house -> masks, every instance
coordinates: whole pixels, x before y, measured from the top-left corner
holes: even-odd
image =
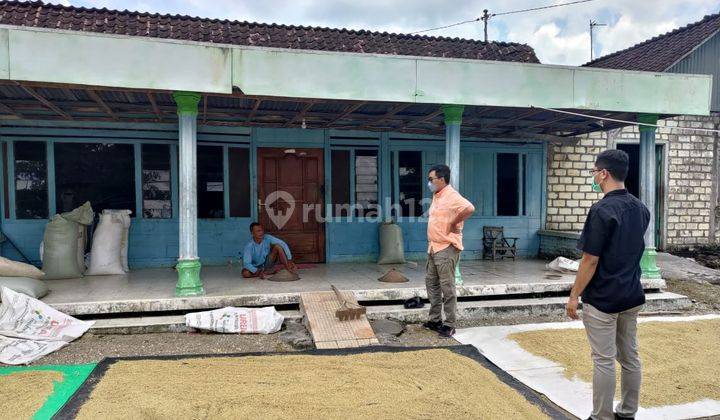
[[[658,120],[656,169],[657,170],[655,218],[656,245],[663,250],[717,243],[720,238],[718,191],[718,133],[711,131],[720,129],[720,85],[716,82],[720,77],[720,14],[712,14],[699,21],[648,40],[626,49],[595,59],[583,67],[684,74],[711,74],[714,80],[710,102],[710,114],[703,116],[681,116]],[[639,194],[640,185],[639,154],[640,133],[637,127],[626,128],[581,136],[577,145],[553,146],[549,148],[548,193],[547,243],[548,253],[554,254],[553,247],[560,247],[567,253],[572,246],[555,239],[563,236],[571,243],[576,240],[588,209],[598,195],[592,192],[579,190],[573,186],[586,180],[584,174],[564,168],[562,163],[596,153],[607,148],[618,148],[629,153],[632,168],[627,184],[630,193]],[[704,132],[678,129],[682,127],[711,130]],[[577,209],[570,215],[565,209],[569,206]]]
[[[549,148],[575,147],[577,136],[622,128],[629,121],[648,121],[679,115],[708,115],[711,84],[710,76],[541,65],[527,45],[372,32],[262,24],[21,2],[2,1],[0,9],[0,101],[0,140],[2,144],[2,231],[30,260],[39,261],[38,249],[48,217],[90,200],[96,211],[108,208],[132,208],[129,260],[132,268],[178,265],[178,295],[201,294],[200,265],[222,264],[237,257],[243,243],[249,239],[248,225],[256,219],[290,244],[299,262],[373,261],[378,255],[378,223],[392,217],[402,227],[407,257],[421,258],[426,253],[426,211],[430,197],[425,178],[431,164],[446,162],[458,176],[452,181],[478,208],[465,227],[466,260],[482,256],[482,226],[504,226],[508,236],[518,237],[519,253],[533,257],[540,251],[540,231],[554,219],[546,180],[554,168],[548,168]],[[646,130],[645,143],[654,145],[655,130]],[[16,257],[16,250],[5,242],[2,253]],[[576,111],[578,115],[561,114],[559,110]]]

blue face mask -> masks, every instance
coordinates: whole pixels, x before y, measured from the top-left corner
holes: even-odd
[[[430,181],[428,181],[427,185],[429,190],[433,193],[435,193],[437,191],[437,187]]]

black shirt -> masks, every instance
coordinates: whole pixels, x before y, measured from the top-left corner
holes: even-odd
[[[641,274],[640,261],[645,248],[644,235],[650,221],[650,213],[644,204],[624,189],[609,192],[592,206],[588,214],[578,245],[578,250],[600,258],[595,274],[581,296],[583,301],[606,313],[618,313],[645,303],[644,293],[640,280]]]

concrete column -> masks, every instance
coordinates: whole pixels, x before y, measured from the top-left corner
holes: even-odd
[[[464,109],[464,105],[443,105],[443,109],[446,131],[445,141],[446,147],[446,154],[445,161],[451,172],[451,178],[450,183],[456,190],[460,191],[460,144],[461,140],[460,136],[462,116]],[[456,285],[462,285],[463,281],[461,275],[459,259],[455,269],[455,281]]]
[[[650,220],[648,228],[645,233],[645,251],[641,260],[641,264],[642,274],[644,278],[661,278],[660,271],[656,264],[655,229],[656,167],[656,127],[639,125],[640,137],[639,153],[640,161],[640,198],[650,212]],[[638,123],[657,124],[658,115],[650,114],[642,114],[638,116]]]
[[[201,97],[198,93],[186,92],[174,92],[173,98],[177,105],[179,137],[179,255],[177,267],[178,279],[176,290],[176,296],[192,296],[204,294],[200,273],[201,266],[197,250],[197,173],[196,153],[198,104]]]
[[[460,191],[460,131],[464,106],[460,105],[443,105],[443,109],[445,120],[446,134],[445,138],[446,142],[446,155],[445,160],[451,171],[451,184],[456,190]]]

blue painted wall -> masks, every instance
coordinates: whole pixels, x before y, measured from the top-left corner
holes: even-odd
[[[507,236],[517,237],[521,255],[532,256],[538,254],[540,229],[544,212],[544,149],[542,143],[463,139],[461,154],[461,192],[476,205],[476,214],[466,223],[464,233],[466,251],[462,258],[480,258],[482,249],[482,227],[486,225],[504,226]],[[394,153],[403,150],[414,150],[423,152],[423,168],[426,172],[430,165],[444,161],[444,143],[442,138],[403,134],[329,130],[259,129],[200,126],[198,136],[199,144],[217,144],[226,147],[248,147],[251,151],[251,162],[255,161],[256,147],[317,147],[326,149],[326,202],[330,202],[331,185],[329,151],[332,147],[379,146],[380,195],[389,200],[391,183],[396,182],[395,178],[386,179]],[[68,142],[158,143],[177,144],[177,128],[171,124],[135,124],[23,121],[12,121],[0,125],[0,140],[4,142],[23,141]],[[199,254],[204,264],[224,264],[230,259],[238,260],[238,251],[249,238],[247,226],[257,216],[256,191],[257,174],[252,164],[249,174],[251,181],[251,217],[202,220],[198,222]],[[151,219],[133,218],[130,233],[129,259],[131,267],[170,266],[176,262],[178,247],[178,221],[176,217],[170,219]],[[373,261],[378,255],[378,223],[335,218],[326,221],[326,257],[328,262],[343,261]],[[496,153],[523,153],[527,160],[527,184],[523,186],[527,207],[525,216],[495,217],[495,157]],[[32,261],[39,262],[38,248],[44,232],[45,220],[18,220],[4,217],[5,197],[2,201],[2,229]],[[408,258],[422,258],[426,250],[426,218],[400,219]],[[177,210],[177,168],[173,159],[173,206]],[[20,256],[5,242],[2,246],[3,255],[13,259]],[[50,198],[50,214],[54,214],[55,204]],[[49,174],[49,185],[52,192],[53,170]],[[135,183],[140,195],[140,182]]]

